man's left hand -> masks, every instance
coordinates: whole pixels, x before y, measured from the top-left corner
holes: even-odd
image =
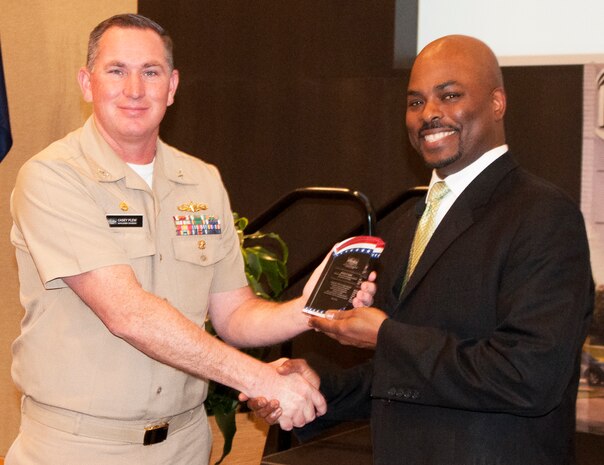
[[[372,349],[376,347],[378,331],[383,322],[387,317],[386,313],[376,308],[357,308],[352,310],[342,311],[328,311],[325,318],[317,317],[313,317],[309,319],[309,325],[316,330],[323,332],[332,338],[345,345],[350,345],[362,348],[368,348]]]
[[[364,281],[361,285],[361,287],[354,298],[352,302],[355,308],[362,307],[371,307],[374,302],[374,297],[377,290],[377,286],[375,282],[377,276],[376,272],[371,272],[368,277],[367,281]]]

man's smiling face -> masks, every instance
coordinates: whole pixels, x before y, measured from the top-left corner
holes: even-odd
[[[80,70],[79,77],[85,100],[93,103],[95,119],[98,128],[106,139],[119,145],[144,140],[153,140],[157,137],[159,126],[167,107],[173,103],[178,81],[178,72],[170,68],[166,55],[164,44],[157,33],[149,29],[111,27],[104,33],[99,42],[99,49],[92,71],[85,68]]]
[[[504,143],[502,119],[505,107],[505,96],[502,88],[494,82],[489,67],[478,58],[481,54],[465,54],[459,47],[451,48],[446,40],[423,51],[414,63],[408,87],[406,123],[410,141],[429,167],[437,170],[443,177],[459,171],[469,165],[487,151]]]

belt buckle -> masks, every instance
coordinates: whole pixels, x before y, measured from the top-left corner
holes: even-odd
[[[146,427],[144,436],[143,445],[150,445],[162,442],[166,440],[168,435],[169,423],[163,423],[157,425]]]

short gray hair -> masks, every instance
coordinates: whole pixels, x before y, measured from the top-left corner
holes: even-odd
[[[112,27],[126,28],[147,29],[154,31],[159,35],[164,45],[166,58],[171,72],[174,68],[173,51],[173,44],[172,40],[165,29],[157,23],[150,19],[144,16],[136,14],[120,14],[111,17],[98,24],[92,31],[89,37],[86,66],[90,72],[93,70],[98,53],[100,39],[107,30]]]

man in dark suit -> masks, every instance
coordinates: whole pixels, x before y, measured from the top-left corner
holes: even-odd
[[[411,143],[433,171],[428,197],[442,181],[448,186],[441,202],[404,212],[393,227],[383,235],[387,245],[381,260],[376,307],[329,313],[327,318],[311,318],[310,325],[343,343],[376,349],[372,361],[339,375],[324,375],[321,388],[328,400],[328,415],[319,421],[355,417],[370,410],[375,464],[435,465],[506,464],[574,464],[575,403],[578,386],[581,349],[590,320],[594,300],[588,248],[582,215],[573,201],[555,187],[521,169],[507,149],[503,120],[507,103],[500,70],[493,52],[482,42],[466,36],[447,36],[431,43],[418,55],[409,78],[406,122]],[[422,224],[431,222],[433,233],[427,240]]]

